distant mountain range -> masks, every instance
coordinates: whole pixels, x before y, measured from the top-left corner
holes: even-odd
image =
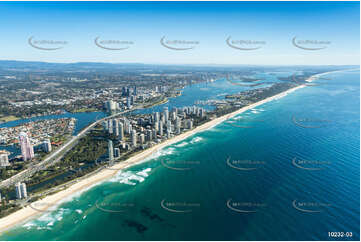
[[[329,65],[321,66],[307,66],[303,65],[295,66],[281,66],[259,65],[219,65],[215,64],[193,65],[177,65],[155,64],[131,63],[113,63],[91,62],[60,63],[43,62],[33,61],[24,61],[4,60],[0,60],[0,69],[5,70],[14,70],[19,69],[23,70],[29,69],[34,71],[41,70],[64,71],[66,70],[71,71],[90,70],[94,71],[99,70],[99,71],[110,70],[132,70],[151,69],[155,70],[159,69],[168,70],[172,69],[175,70],[180,71],[180,68],[185,69],[204,70],[218,70],[225,69],[229,70],[242,69],[260,69],[258,68],[267,69],[269,68],[274,70],[275,68],[288,69],[288,68],[297,69],[325,69],[323,68],[329,69],[338,68],[336,69],[356,68],[360,67],[355,65],[333,66]]]

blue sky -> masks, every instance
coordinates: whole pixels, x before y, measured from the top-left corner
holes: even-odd
[[[185,64],[215,64],[322,65],[359,64],[360,42],[360,9],[359,2],[201,2],[68,2],[14,2],[1,2],[0,7],[0,28],[1,60],[16,60],[62,62],[91,62]],[[34,40],[67,41],[62,49],[50,51],[36,49],[28,44],[28,40],[32,35]],[[164,35],[166,40],[198,41],[192,50],[178,51],[166,48],[160,44],[160,40]],[[97,47],[94,43],[96,36],[101,40],[133,41],[127,50],[108,50]],[[230,35],[232,40],[255,41],[263,44],[246,45],[246,47],[262,47],[256,50],[241,50],[232,48],[226,44],[226,40]],[[307,50],[295,47],[291,42],[294,37],[299,41],[323,41],[323,43],[313,44],[302,42],[301,46],[314,48],[327,47],[321,50]],[[107,47],[125,47],[126,45],[113,45],[105,45]],[[59,47],[55,45],[39,45],[43,47]],[[182,44],[172,47],[190,47]]]

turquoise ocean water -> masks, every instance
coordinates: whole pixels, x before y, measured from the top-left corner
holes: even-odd
[[[199,133],[159,151],[142,163],[119,173],[111,179],[73,196],[60,205],[0,235],[0,240],[337,240],[329,236],[327,232],[348,232],[344,240],[359,240],[360,164],[360,102],[359,70],[327,74],[327,79],[318,80],[319,85],[300,89],[287,96],[247,111],[206,131]],[[222,80],[204,87],[218,95],[222,94]],[[238,88],[229,84],[226,89]],[[201,89],[198,96],[205,95]]]

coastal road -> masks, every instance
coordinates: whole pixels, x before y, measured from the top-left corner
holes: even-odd
[[[135,108],[133,109],[114,114],[98,120],[94,122],[85,128],[81,131],[75,136],[74,136],[63,145],[59,148],[47,156],[44,160],[37,164],[32,166],[21,172],[7,179],[0,182],[0,188],[8,187],[14,185],[18,182],[21,182],[32,176],[35,173],[55,163],[61,159],[63,155],[73,147],[80,138],[84,136],[87,132],[93,128],[98,124],[104,121],[134,110],[139,108]]]

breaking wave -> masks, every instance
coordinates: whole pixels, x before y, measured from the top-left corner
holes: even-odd
[[[142,183],[149,175],[152,169],[151,168],[147,168],[140,171],[134,172],[136,171],[121,171],[113,178],[108,181],[113,182],[118,182],[122,184],[126,184],[129,185],[134,186],[139,183]]]
[[[200,137],[196,137],[194,138],[189,142],[192,144],[199,142],[203,140],[204,139]]]

